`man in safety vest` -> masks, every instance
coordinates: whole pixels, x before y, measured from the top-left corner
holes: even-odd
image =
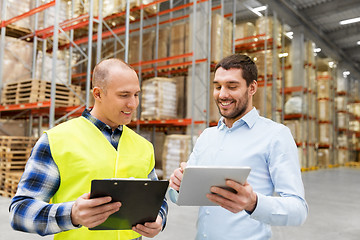
[[[103,223],[109,216],[121,208],[121,202],[110,202],[112,197],[106,197],[91,199],[89,192],[92,179],[117,178],[129,178],[127,177],[157,179],[154,167],[155,163],[153,145],[144,138],[125,126],[131,121],[131,117],[139,103],[140,86],[136,72],[126,63],[118,59],[107,59],[97,64],[94,69],[92,82],[95,104],[91,111],[85,110],[81,117],[75,118],[59,125],[45,132],[37,142],[27,163],[24,173],[18,186],[18,190],[10,205],[11,225],[16,230],[37,233],[41,235],[55,234],[55,239],[141,239],[141,236],[152,237],[156,236],[165,226],[167,213],[167,204],[165,198],[155,222],[148,222],[143,225],[139,224],[128,230],[92,231],[88,229]]]

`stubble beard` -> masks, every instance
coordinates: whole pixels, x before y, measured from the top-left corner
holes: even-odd
[[[241,103],[240,101],[240,106],[237,107],[232,111],[227,114],[222,112],[221,110],[220,103],[221,102],[217,101],[217,105],[220,115],[224,117],[226,119],[230,120],[234,120],[238,118],[243,115],[246,111],[248,107],[248,102],[249,104],[248,98],[245,97]]]

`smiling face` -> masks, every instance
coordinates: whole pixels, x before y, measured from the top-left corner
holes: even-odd
[[[115,65],[109,67],[105,87],[94,87],[93,92],[95,99],[95,104],[91,114],[98,119],[108,125],[113,129],[117,128],[120,125],[125,125],[130,123],[132,115],[135,111],[139,103],[139,96],[140,90],[139,81],[136,73],[133,69],[121,67]]]
[[[242,117],[252,109],[252,97],[255,93],[257,88],[257,82],[255,81],[248,86],[247,86],[246,81],[242,76],[242,69],[235,68],[231,68],[227,70],[221,67],[216,70],[214,80],[214,88],[213,95],[216,103],[218,107],[220,114],[225,118],[225,124],[229,127],[231,127],[233,123]]]

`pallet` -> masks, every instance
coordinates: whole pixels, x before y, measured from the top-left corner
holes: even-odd
[[[4,175],[5,180],[2,185],[3,185],[2,189],[0,189],[0,194],[1,196],[11,198],[15,196],[17,190],[18,184],[20,180],[23,173],[23,171],[17,171],[15,172],[5,172]]]
[[[47,101],[51,100],[51,82],[33,79],[10,83],[8,83],[4,88],[2,94],[2,105],[8,105],[39,102]],[[67,86],[63,84],[56,83],[55,98],[55,105],[64,107],[71,106],[80,105],[80,99],[76,96],[81,94],[81,86],[70,85],[71,91]]]

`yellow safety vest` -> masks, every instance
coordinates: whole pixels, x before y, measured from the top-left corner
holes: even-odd
[[[58,203],[74,201],[83,194],[90,192],[91,186],[91,180],[95,179],[118,178],[126,178],[130,177],[139,178],[146,178],[153,168],[155,163],[153,145],[148,141],[124,125],[123,130],[118,146],[117,151],[96,126],[84,117],[79,117],[61,124],[47,131],[52,156],[59,170],[61,182],[58,190],[52,198],[52,203]],[[118,231],[112,230],[98,231],[90,230],[85,227],[62,232],[55,235],[54,239],[84,239],[88,240],[111,239],[124,240],[133,239],[139,237],[139,234],[131,230],[126,230]]]

